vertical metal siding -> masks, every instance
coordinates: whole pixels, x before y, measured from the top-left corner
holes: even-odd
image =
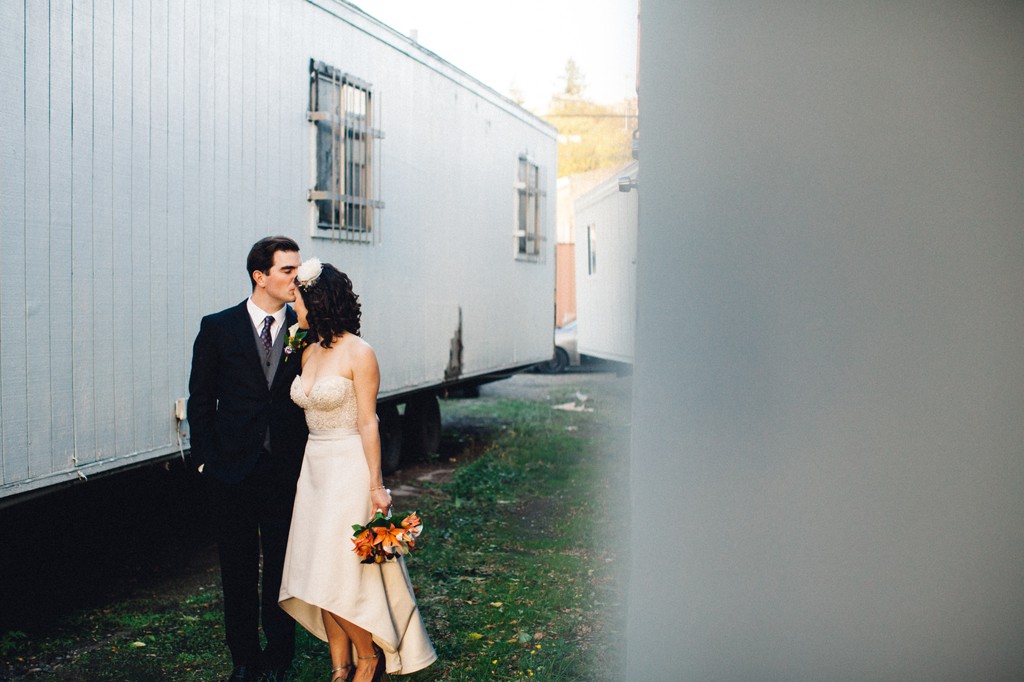
[[[0,276],[0,425],[0,482],[23,480],[29,474],[28,441],[27,366],[29,346],[34,344],[35,331],[26,327],[25,231],[26,189],[26,150],[25,99],[20,96],[26,89],[26,15],[23,3],[8,2],[0,4],[0,92],[6,93],[0,100]]]
[[[132,310],[131,395],[132,433],[131,452],[137,452],[149,438],[154,418],[150,401],[154,388],[150,372],[155,362],[163,363],[164,358],[154,356],[152,330],[154,314],[152,293],[155,285],[153,266],[153,236],[155,231],[153,182],[158,160],[154,158],[155,124],[160,115],[153,105],[153,93],[157,88],[153,59],[154,29],[152,22],[152,7],[148,0],[132,0],[132,147],[131,296]]]
[[[72,235],[71,191],[72,187],[71,142],[72,97],[71,80],[72,72],[71,9],[70,0],[56,0],[50,2],[49,71],[48,173],[49,199],[49,228],[46,232],[46,250],[29,256],[30,261],[48,262],[49,273],[48,312],[43,327],[49,326],[49,355],[30,361],[32,371],[39,364],[49,363],[49,420],[51,469],[68,467],[72,462],[74,419],[72,395],[73,371],[72,352],[73,348],[72,335],[76,318],[73,308],[71,255]]]
[[[201,305],[201,291],[206,288],[195,274],[201,264],[203,252],[200,238],[203,204],[201,165],[202,153],[200,115],[202,89],[200,64],[206,47],[203,41],[201,9],[201,0],[186,0],[182,4],[181,65],[182,70],[180,99],[182,114],[182,171],[181,182],[182,218],[180,241],[182,260],[180,267],[180,293],[181,323],[175,333],[184,340],[189,337],[184,319],[195,319],[191,311]],[[188,366],[179,360],[178,375],[187,375]],[[185,350],[187,357],[191,356],[191,338]]]
[[[229,290],[233,273],[227,264],[239,262],[232,259],[231,236],[235,201],[230,195],[235,188],[235,175],[232,171],[232,126],[236,119],[232,99],[232,85],[238,78],[231,58],[232,28],[234,0],[220,0],[213,3],[214,16],[210,16],[214,48],[213,62],[209,66],[212,98],[203,102],[202,116],[212,119],[212,137],[209,141],[213,164],[204,182],[214,190],[209,197],[213,213],[203,217],[211,235],[204,264],[209,266],[206,272],[214,281],[214,293]],[[218,310],[220,300],[205,300],[203,310]],[[210,215],[214,218],[212,225],[208,222]]]
[[[251,97],[253,104],[252,139],[252,214],[254,219],[252,227],[256,233],[266,234],[272,223],[269,214],[269,181],[270,175],[268,142],[269,122],[269,89],[267,66],[270,56],[268,52],[268,8],[266,0],[253,0],[249,5],[249,10],[252,15],[252,24],[250,28],[250,45],[251,53],[249,58],[251,73],[249,80],[252,84]]]
[[[82,276],[93,271],[93,208],[94,186],[93,157],[94,131],[94,38],[93,3],[87,0],[74,0],[71,12],[71,146],[69,164],[72,176],[70,185],[72,230],[70,243],[71,247],[72,303],[73,321],[71,325],[73,425],[72,446],[77,464],[94,460],[96,449],[96,415],[93,388],[95,377],[94,355],[96,348],[95,305],[92,278]]]
[[[130,452],[134,439],[134,422],[132,406],[134,360],[133,317],[135,302],[132,242],[137,197],[134,191],[134,100],[133,93],[135,64],[133,27],[134,15],[132,3],[121,0],[115,0],[113,9],[112,130],[111,258],[109,265],[111,274],[110,300],[113,309],[112,340],[111,351],[114,357],[112,394],[114,411],[113,455]]]
[[[146,385],[148,391],[139,397],[145,413],[135,450],[142,450],[168,440],[168,428],[173,410],[169,401],[168,340],[170,334],[168,298],[169,289],[175,288],[168,276],[168,233],[169,229],[168,188],[170,153],[168,136],[170,103],[168,71],[168,2],[158,1],[152,3],[149,14],[151,39],[149,49],[150,96],[149,185],[150,201],[148,239],[149,288],[148,319],[149,357],[144,359],[143,378],[136,383]]]
[[[185,87],[185,60],[184,39],[187,3],[168,3],[166,14],[167,36],[166,74],[167,90],[166,102],[167,120],[167,163],[166,186],[167,216],[164,261],[167,286],[163,287],[164,319],[168,322],[163,337],[166,361],[162,364],[164,385],[162,391],[153,392],[155,397],[185,397],[184,393],[176,396],[176,391],[182,391],[182,377],[187,375],[187,359],[190,355],[190,343],[186,351],[187,305],[188,299],[184,294],[189,280],[195,279],[194,274],[188,271],[184,236],[186,231],[185,207],[187,203],[185,193],[185,117],[187,93]],[[172,442],[176,441],[176,423],[158,419],[155,424],[164,425],[171,430]],[[163,400],[157,404],[159,418],[169,414],[172,407]]]
[[[115,297],[114,278],[115,216],[124,212],[124,204],[115,193],[115,162],[116,138],[115,119],[118,109],[115,99],[115,8],[113,0],[95,0],[92,10],[93,28],[92,75],[92,105],[91,226],[91,278],[88,270],[81,275],[85,280],[79,286],[91,287],[93,303],[91,325],[94,342],[92,361],[92,401],[94,412],[95,449],[92,453],[83,450],[84,461],[96,461],[112,457],[117,453],[116,442],[118,408],[115,401],[115,376],[124,371],[123,359],[128,348],[123,337],[123,327],[114,323],[126,315],[125,294]]]
[[[216,310],[217,294],[222,288],[222,269],[218,268],[217,235],[224,230],[223,217],[217,214],[217,198],[215,194],[218,182],[224,182],[224,178],[217,179],[216,165],[218,106],[225,106],[223,99],[217,101],[215,65],[224,61],[219,54],[216,27],[217,17],[216,0],[199,0],[195,6],[198,14],[199,34],[198,45],[194,46],[197,62],[193,68],[198,72],[198,99],[196,105],[196,119],[198,134],[195,147],[198,169],[195,190],[199,205],[193,244],[196,271],[203,273],[205,279],[198,288],[198,295],[193,300],[197,312]]]
[[[50,391],[51,365],[49,361],[51,349],[50,328],[49,226],[51,206],[50,167],[50,77],[49,68],[50,34],[48,6],[38,3],[27,2],[25,8],[26,39],[25,44],[25,144],[25,240],[22,263],[15,265],[15,273],[3,273],[10,279],[21,277],[26,283],[25,311],[25,329],[31,331],[33,340],[25,358],[29,372],[25,388],[28,420],[29,476],[50,470],[51,436]]]
[[[515,262],[510,256],[514,166],[517,155],[542,150],[540,161],[554,172],[554,135],[527,122],[459,75],[441,75],[435,63],[343,4],[331,5],[348,19],[340,22],[315,4],[274,0],[52,0],[48,3],[20,0],[0,3],[0,91],[15,94],[0,101],[0,484],[40,483],[43,477],[99,470],[177,450],[172,401],[185,396],[191,348],[200,316],[236,302],[248,292],[243,264],[250,243],[269,232],[294,235],[306,253],[320,255],[352,273],[365,304],[364,324],[384,361],[387,391],[438,383],[462,313],[465,370],[478,373],[548,356],[515,338],[551,323],[550,307],[536,304],[536,292],[550,293],[551,266]],[[388,136],[381,162],[389,233],[372,249],[311,239],[308,232],[309,137],[305,114],[308,60],[314,54],[372,82],[385,104],[382,125]],[[494,283],[514,294],[495,311]],[[554,236],[553,193],[549,198],[547,239]]]

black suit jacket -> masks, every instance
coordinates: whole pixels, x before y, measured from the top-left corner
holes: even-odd
[[[239,483],[252,471],[262,450],[267,428],[270,427],[272,457],[275,467],[280,467],[281,474],[293,482],[298,476],[308,432],[303,412],[289,397],[290,386],[300,370],[301,361],[298,355],[281,357],[272,385],[268,388],[253,330],[253,325],[244,301],[239,305],[204,317],[194,344],[189,388],[188,415],[192,456],[197,464],[205,464],[204,473],[227,483]],[[297,320],[294,311],[287,306],[283,333]]]

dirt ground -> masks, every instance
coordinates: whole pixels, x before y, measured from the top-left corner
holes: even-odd
[[[9,631],[42,632],[62,617],[80,610],[101,609],[110,601],[157,595],[173,598],[216,583],[218,576],[215,546],[206,523],[206,505],[197,476],[178,461],[166,467],[152,466],[83,483],[0,510],[0,582],[0,636]],[[479,398],[466,399],[482,403],[504,399],[519,399],[549,402],[554,406],[567,400],[583,406],[595,396],[625,404],[629,397],[630,377],[599,370],[552,375],[525,373],[482,386]],[[401,504],[413,504],[421,481],[448,478],[458,465],[479,454],[488,431],[502,426],[486,416],[448,416],[442,401],[442,442],[436,459],[406,467],[388,477],[388,484]]]

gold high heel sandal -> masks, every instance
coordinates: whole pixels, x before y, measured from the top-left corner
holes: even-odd
[[[332,673],[331,682],[341,681],[342,682],[349,682],[354,675],[355,666],[351,663],[346,664],[333,668],[331,672]],[[347,669],[350,669],[348,673],[338,676],[334,674]]]
[[[357,656],[357,660],[364,660],[377,659],[377,661],[372,678],[372,682],[380,682],[387,679],[390,679],[386,674],[385,668],[386,664],[385,658],[381,649],[375,644],[373,644],[374,654],[371,656],[361,657]]]

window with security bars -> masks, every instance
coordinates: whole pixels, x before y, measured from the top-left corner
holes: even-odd
[[[371,85],[321,62],[310,60],[310,97],[308,117],[313,126],[315,156],[313,186],[308,197],[313,206],[314,235],[345,241],[372,244],[380,239],[380,212],[384,205],[379,198],[379,145],[384,136],[374,125],[379,116],[379,98],[374,97]]]
[[[543,201],[546,193],[542,190],[542,169],[526,156],[519,156],[516,189],[516,223],[515,237],[517,258],[529,260],[540,260],[543,253],[544,236],[543,231]]]

